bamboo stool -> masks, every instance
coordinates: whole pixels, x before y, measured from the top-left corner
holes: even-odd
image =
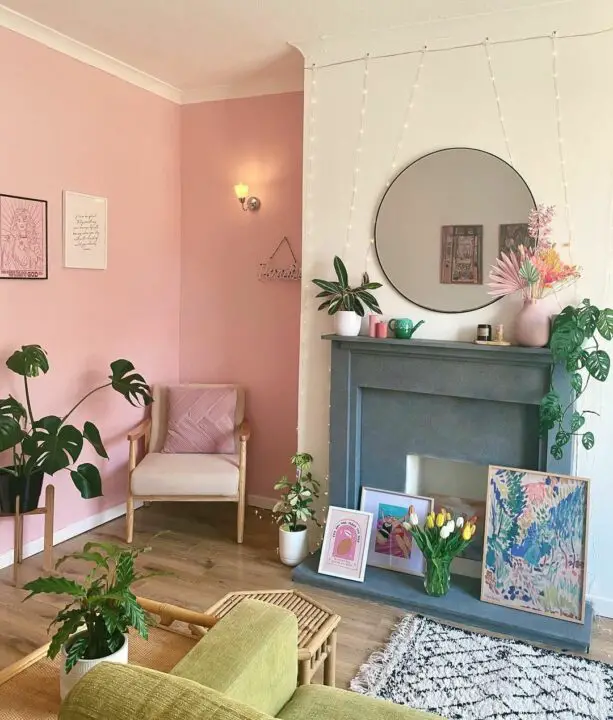
[[[335,686],[336,649],[337,641],[337,627],[342,618],[307,596],[295,590],[272,590],[259,592],[243,591],[228,594],[205,612],[220,619],[245,599],[254,599],[284,608],[294,614],[298,621],[298,660],[299,666],[298,685],[308,685],[317,671],[323,663],[323,675],[324,685]]]
[[[46,571],[53,571],[53,533],[54,511],[54,486],[50,484],[46,486],[45,495],[45,506],[36,509],[25,513],[21,513],[20,508],[20,496],[16,496],[16,509],[14,515],[6,513],[0,514],[0,518],[14,518],[14,544],[13,583],[17,586],[18,578],[18,571],[23,559],[23,516],[38,515],[42,514],[45,516],[44,525],[44,544],[43,567]]]

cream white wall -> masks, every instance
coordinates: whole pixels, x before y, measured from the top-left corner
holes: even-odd
[[[304,48],[307,69],[335,61],[342,64],[315,70],[316,85],[313,89],[311,69],[305,72],[305,145],[303,279],[299,424],[299,449],[314,453],[318,475],[327,477],[329,417],[329,344],[319,338],[333,326],[327,315],[317,312],[311,278],[330,276],[333,255],[342,254],[354,281],[364,268],[377,204],[388,182],[401,167],[427,152],[449,146],[477,147],[508,159],[483,46],[432,52],[464,43],[516,39],[556,31],[563,34],[613,27],[613,9],[608,2],[564,2],[558,6],[493,14],[475,19],[423,25],[358,38],[347,28],[347,38],[328,38]],[[570,254],[573,261],[583,266],[583,279],[561,301],[590,297],[596,303],[613,305],[612,266],[613,133],[610,126],[613,113],[613,33],[558,41],[559,86],[573,238]],[[558,149],[551,40],[539,39],[491,46],[491,55],[513,159],[538,201],[559,206],[555,232],[559,242],[566,242],[569,230],[564,211],[564,194]],[[603,414],[591,421],[597,442],[592,452],[578,451],[577,473],[592,478],[588,591],[600,613],[613,616],[613,576],[609,550],[613,501],[612,452],[613,420],[613,381],[588,395],[586,406]],[[420,337],[463,340],[472,339],[477,322],[511,323],[519,302],[511,298],[474,313],[446,315],[424,311],[410,304],[387,285],[377,293],[385,314],[426,319]],[[398,157],[398,169],[392,170],[392,162],[402,124],[403,113],[420,58],[418,54],[383,58],[376,57],[419,48],[426,42],[428,47],[407,135]],[[356,154],[363,96],[364,62],[343,62],[362,57],[370,52],[367,103],[364,116],[362,153]],[[373,279],[384,281],[373,257],[367,264]],[[347,233],[355,177],[357,181],[352,229]],[[359,156],[359,173],[354,172]]]

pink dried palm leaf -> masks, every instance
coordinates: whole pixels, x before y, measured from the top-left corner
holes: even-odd
[[[497,258],[495,263],[490,270],[489,277],[491,282],[487,284],[491,289],[488,294],[499,297],[517,292],[522,292],[528,287],[528,283],[520,274],[520,260],[515,253],[508,253],[502,252],[501,257]]]

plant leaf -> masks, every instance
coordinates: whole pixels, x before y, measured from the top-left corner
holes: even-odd
[[[22,587],[31,593],[24,599],[26,600],[34,595],[42,593],[52,594],[69,595],[76,597],[85,597],[86,593],[86,589],[81,584],[63,577],[56,577],[51,576],[47,577],[41,577],[27,583]]]
[[[578,326],[575,321],[571,321],[559,326],[558,326],[551,336],[550,347],[555,362],[564,360],[569,356],[579,351],[585,339],[584,333]]]
[[[597,329],[598,331],[604,339],[609,340],[613,339],[613,309],[605,308],[600,311],[597,323]]]
[[[92,464],[88,463],[84,463],[79,465],[77,469],[70,472],[71,478],[75,486],[79,491],[82,499],[89,499],[102,496],[102,486],[101,477],[98,468]]]
[[[101,457],[108,459],[108,455],[102,441],[98,428],[92,422],[86,421],[84,425],[83,436],[92,446]]]
[[[46,352],[38,345],[24,345],[10,356],[6,362],[6,366],[15,373],[25,377],[34,377],[38,376],[40,372],[47,373],[49,366]]]
[[[562,449],[559,445],[555,444],[551,446],[550,451],[552,456],[557,460],[561,460],[563,456],[563,451]]]
[[[11,397],[0,400],[0,452],[11,448],[20,442],[24,435],[19,420],[26,415],[22,406],[15,400]]]
[[[321,303],[318,307],[318,310],[322,310],[330,306],[330,304],[334,301],[331,299]]]
[[[581,413],[576,411],[572,413],[571,422],[571,432],[575,432],[581,428],[585,423],[585,419]]]
[[[337,275],[340,286],[344,289],[348,288],[348,275],[346,267],[342,260],[339,256],[335,256],[333,261],[334,269]]]
[[[562,447],[567,444],[571,438],[571,434],[561,429],[556,433],[555,442],[556,446]]]
[[[70,642],[66,648],[66,655],[65,668],[67,673],[69,673],[77,662],[78,660],[83,658],[87,649],[89,642],[88,636],[82,635],[77,637],[71,642]]]
[[[110,365],[112,373],[109,377],[113,388],[127,399],[133,406],[142,405],[147,406],[153,402],[150,389],[142,375],[134,372],[134,365],[129,361],[122,358],[111,363]]]
[[[585,363],[585,367],[594,379],[604,382],[608,376],[610,368],[610,359],[608,354],[602,350],[597,350],[590,353],[587,357]]]
[[[76,462],[82,450],[83,438],[78,429],[71,425],[62,425],[62,419],[56,416],[47,416],[35,422],[28,447],[28,451],[34,462],[34,466],[41,469],[47,474],[52,475],[56,472],[66,467],[72,462]]]
[[[530,285],[536,284],[539,280],[539,273],[535,267],[529,259],[525,259],[521,265],[519,271],[519,275]]]
[[[594,434],[589,431],[584,433],[582,437],[582,442],[583,446],[587,451],[593,448],[595,441]]]
[[[337,282],[329,281],[318,279],[311,280],[315,285],[323,290],[332,294],[337,294],[343,291],[341,287]],[[320,295],[316,296],[319,297]]]
[[[582,329],[586,336],[591,336],[595,332],[599,318],[600,312],[595,306],[589,305],[578,311],[577,317],[577,325]]]
[[[574,373],[570,379],[571,386],[577,395],[581,393],[583,388],[583,383],[582,376],[578,373]]]
[[[551,391],[542,398],[540,405],[539,422],[541,436],[546,437],[548,431],[553,429],[562,416],[562,409],[559,395],[556,391]]]

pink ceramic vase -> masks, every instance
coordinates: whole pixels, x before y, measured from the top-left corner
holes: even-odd
[[[526,299],[522,308],[518,314],[515,321],[515,340],[518,345],[526,347],[543,347],[548,343],[550,335],[550,313],[544,302],[538,299]]]

